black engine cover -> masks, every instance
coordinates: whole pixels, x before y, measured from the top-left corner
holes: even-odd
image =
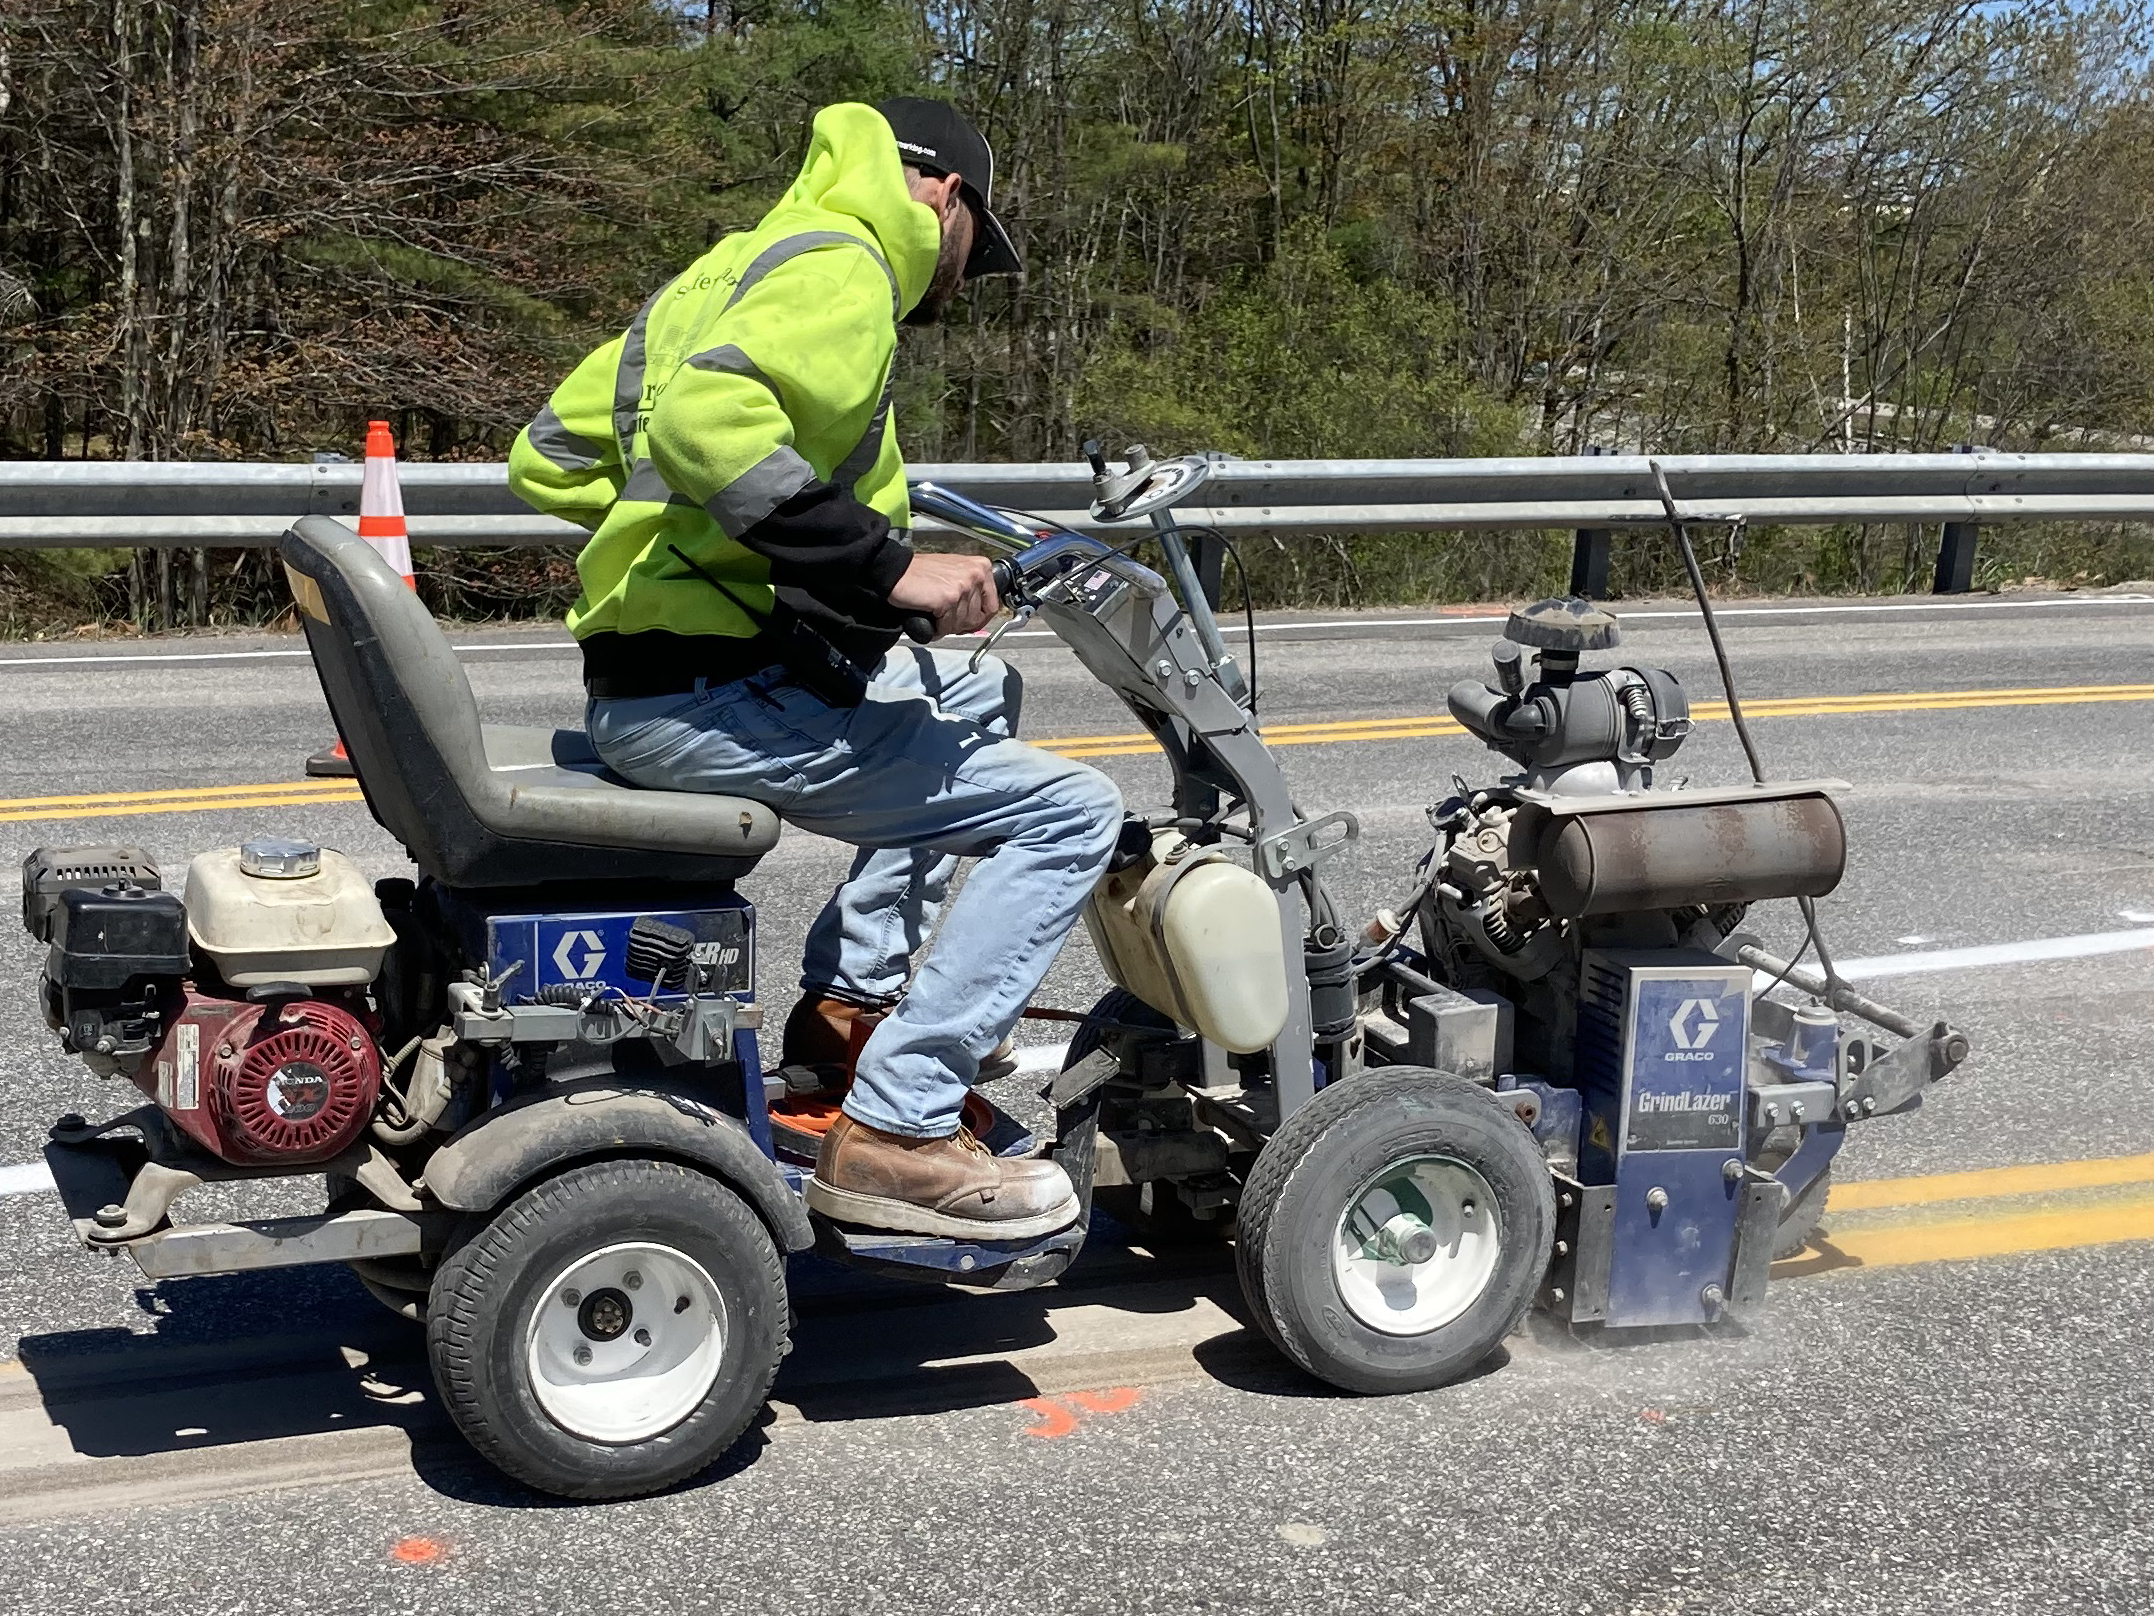
[[[179,895],[117,884],[102,888],[75,887],[60,892],[52,915],[46,975],[56,984],[67,990],[116,990],[138,977],[183,977],[190,969],[185,909]]]

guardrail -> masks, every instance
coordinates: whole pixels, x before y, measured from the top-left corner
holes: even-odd
[[[1743,519],[1751,525],[1937,522],[1947,526],[1939,561],[1939,588],[1967,587],[1978,523],[2031,520],[2154,520],[2154,454],[2025,454],[1962,452],[1920,455],[1676,456],[1661,459],[1677,497],[1703,519]],[[1234,460],[1223,463],[1202,504],[1182,507],[1184,520],[1249,533],[1415,531],[1502,528],[1577,528],[1582,587],[1604,566],[1609,532],[1658,525],[1663,517],[1645,457],[1601,454],[1571,457],[1426,460]],[[225,547],[269,544],[300,515],[356,516],[362,463],[190,463],[0,462],[0,547]],[[581,542],[581,529],[531,513],[508,490],[503,465],[405,463],[398,469],[414,544],[514,545]],[[973,496],[1091,531],[1089,470],[1073,463],[918,465],[912,470]]]

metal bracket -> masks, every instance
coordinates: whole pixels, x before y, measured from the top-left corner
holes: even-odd
[[[1944,1077],[1966,1058],[1969,1048],[1967,1037],[1943,1021],[1937,1023],[1927,1033],[1910,1038],[1867,1064],[1848,1081],[1840,1096],[1843,1113],[1850,1121],[1895,1112],[1916,1098],[1931,1084]]]
[[[632,1039],[649,1039],[693,1062],[724,1057],[734,1030],[759,1028],[762,1007],[741,1003],[727,996],[654,1007],[647,1016],[630,1013],[619,1000],[605,1001],[584,1011],[568,1005],[520,1004],[493,1010],[458,1008],[452,1015],[457,1038],[479,1045],[535,1043],[580,1043],[603,1046]]]
[[[1749,1094],[1751,1111],[1750,1124],[1755,1129],[1768,1129],[1786,1125],[1815,1125],[1831,1117],[1838,1103],[1838,1095],[1833,1083],[1826,1081],[1777,1083],[1751,1087]]]
[[[1357,815],[1341,809],[1297,824],[1259,840],[1254,846],[1260,871],[1273,881],[1289,879],[1313,869],[1357,841],[1361,832]],[[1343,833],[1327,840],[1326,833],[1336,829]]]

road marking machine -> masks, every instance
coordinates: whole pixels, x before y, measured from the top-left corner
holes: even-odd
[[[1261,734],[1250,679],[1229,653],[1175,509],[1204,489],[1213,457],[1153,461],[1137,447],[1119,468],[1093,453],[1097,519],[1137,535],[1118,545],[918,483],[913,508],[990,546],[1010,620],[1041,619],[1156,738],[1173,780],[1168,802],[1129,820],[1086,922],[1113,989],[1084,1019],[1047,1091],[1054,1131],[1044,1142],[996,1108],[992,1149],[1052,1152],[1087,1210],[1068,1230],[1004,1245],[853,1229],[808,1213],[799,1191],[811,1166],[769,1122],[788,1080],[759,1057],[755,907],[739,888],[780,831],[760,801],[637,789],[606,773],[580,732],[483,725],[461,665],[419,600],[361,539],[327,518],[300,520],[281,547],[317,670],[373,817],[407,849],[418,876],[369,882],[346,855],[294,837],[200,853],[177,892],[137,849],[41,848],[25,861],[24,923],[46,952],[41,1008],[66,1048],[144,1103],[53,1127],[47,1159],[84,1244],[129,1255],[153,1279],[335,1261],[423,1330],[444,1407],[481,1454],[530,1486],[578,1498],[644,1493],[698,1473],[740,1437],[767,1397],[788,1342],[787,1255],[801,1252],[962,1286],[1025,1289],[1062,1274],[1085,1243],[1096,1203],[1151,1242],[1229,1235],[1253,1320],[1288,1359],[1334,1386],[1371,1394],[1436,1387],[1481,1364],[1533,1306],[1582,1328],[1703,1325],[1762,1307],[1769,1263],[1807,1238],[1847,1125],[1908,1110],[1968,1053],[1960,1031],[1912,1023],[1837,981],[1809,905],[1840,881],[1846,849],[1832,782],[1765,782],[1730,787],[1690,790],[1655,779],[1692,727],[1685,691],[1664,670],[1584,664],[1619,644],[1617,620],[1586,600],[1549,600],[1512,614],[1489,677],[1451,690],[1450,711],[1502,764],[1428,809],[1433,838],[1393,904],[1358,926],[1336,914],[1323,875],[1359,834],[1351,812],[1303,812]],[[321,1176],[320,1215],[189,1223],[174,1210],[190,1188]],[[1753,903],[1799,901],[1823,972],[1770,956],[1739,929]],[[1679,507],[1669,513],[1712,627]]]

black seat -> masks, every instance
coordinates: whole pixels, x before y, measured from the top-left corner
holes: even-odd
[[[748,872],[778,838],[779,820],[766,805],[742,798],[640,789],[606,771],[582,731],[482,725],[465,671],[426,608],[372,547],[340,523],[318,516],[301,519],[283,538],[281,552],[326,698],[374,818],[401,841],[420,870],[455,888],[497,888],[614,881],[705,882],[732,880]]]

